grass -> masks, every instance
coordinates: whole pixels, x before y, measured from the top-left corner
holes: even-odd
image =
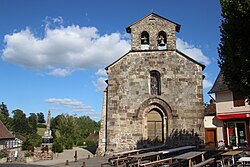
[[[46,129],[47,128],[37,128],[37,134],[41,136],[43,136]]]

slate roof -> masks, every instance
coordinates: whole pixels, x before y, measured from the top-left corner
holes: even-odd
[[[228,86],[225,84],[223,80],[224,80],[223,77],[223,75],[221,71],[218,75],[214,84],[210,91],[207,93],[215,93],[223,91],[225,91],[229,90]]]
[[[15,138],[13,134],[12,135],[10,131],[9,133],[9,131],[6,127],[2,122],[0,119],[0,140],[7,139],[14,139]]]

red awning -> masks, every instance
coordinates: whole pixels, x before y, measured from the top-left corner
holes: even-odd
[[[229,119],[242,118],[250,118],[250,113],[245,113],[243,114],[235,114],[221,115],[217,115],[216,118],[221,120],[225,119]]]

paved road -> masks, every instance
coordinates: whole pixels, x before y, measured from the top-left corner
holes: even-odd
[[[0,167],[47,167],[42,165],[27,164],[21,163],[23,164],[19,163],[17,164],[15,163],[8,163],[4,164],[0,164]]]
[[[84,162],[85,164],[85,166],[88,167],[100,167],[101,165],[101,163],[108,162],[108,157],[91,157],[93,158],[85,159],[81,159],[76,162],[72,161],[69,161],[69,164],[67,165],[64,163],[67,161],[56,164],[52,164],[53,162],[53,160],[52,159],[50,164],[46,163],[43,165],[42,163],[44,162],[40,161],[39,162],[40,165],[39,165],[35,163],[31,164],[21,163],[10,163],[0,164],[0,167],[49,167],[47,166],[54,167],[82,167]]]
[[[41,160],[33,162],[28,164],[21,162],[19,163],[11,162],[3,164],[0,164],[0,167],[43,167],[47,166],[54,167],[81,167],[85,162],[86,167],[100,167],[102,162],[103,163],[108,162],[108,158],[110,157],[94,157],[92,153],[85,149],[79,148],[74,148],[71,150],[65,150],[52,160]],[[74,159],[75,151],[77,151],[78,159],[76,163],[75,161],[75,157]],[[69,164],[70,165],[66,165],[66,160],[68,160]]]

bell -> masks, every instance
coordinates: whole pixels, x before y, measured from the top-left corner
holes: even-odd
[[[141,38],[142,44],[148,44],[147,38],[148,37],[144,36]]]
[[[159,39],[159,46],[165,46],[164,37],[160,36]]]

